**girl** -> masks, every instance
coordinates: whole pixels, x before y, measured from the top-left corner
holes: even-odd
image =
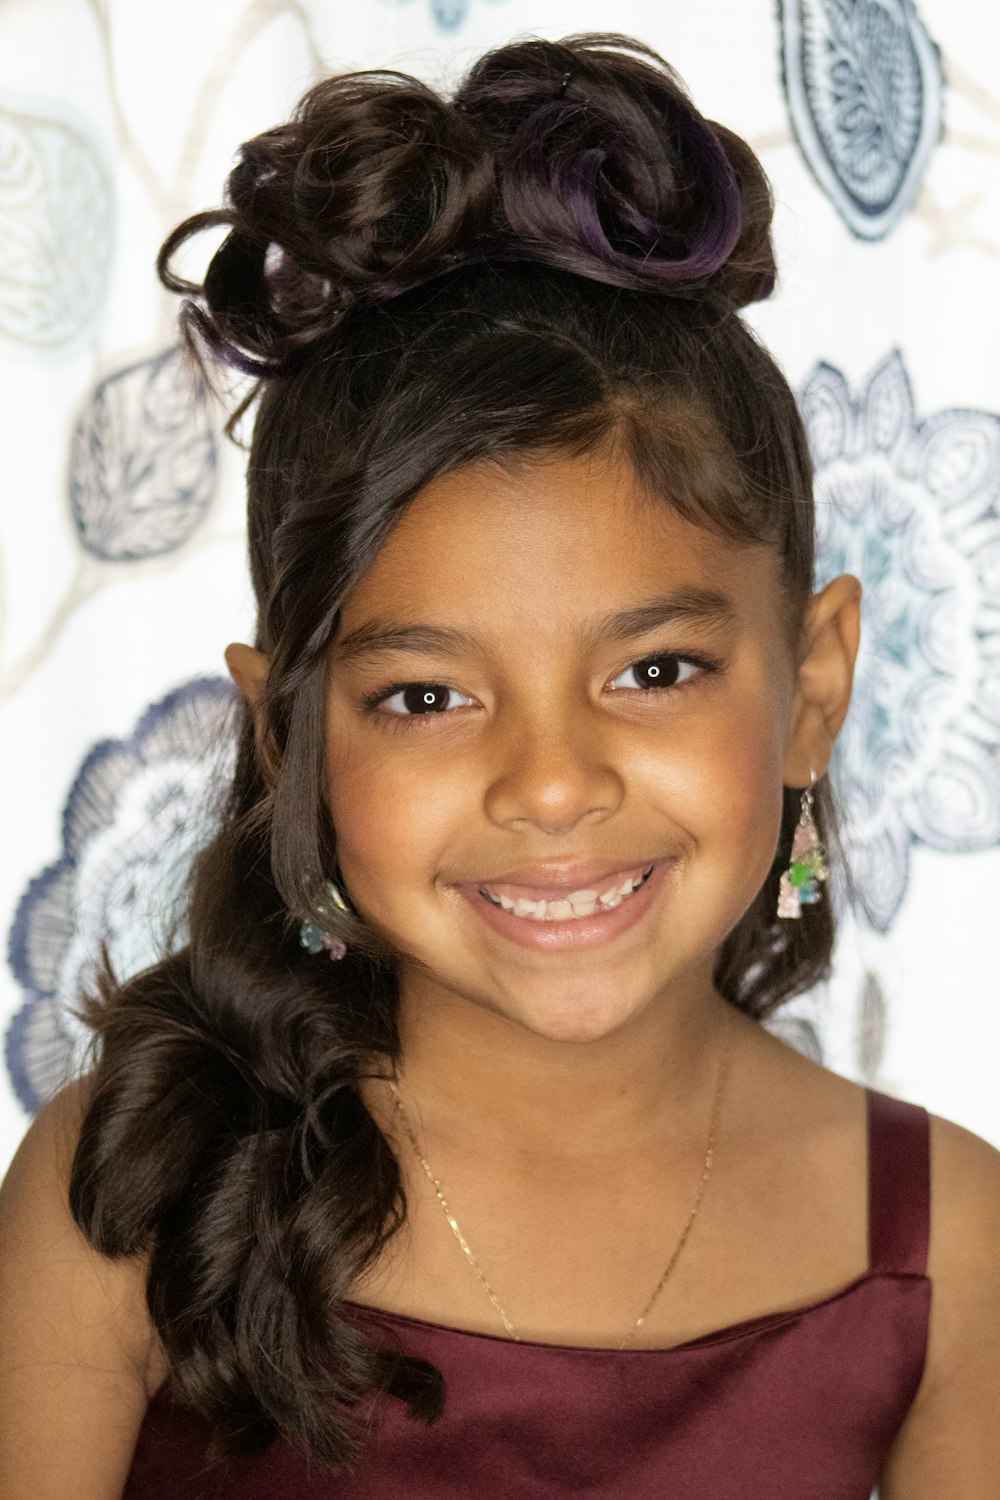
[[[830,751],[848,706],[859,625],[859,583],[845,575],[815,594],[808,449],[788,385],[738,313],[774,285],[768,186],[748,146],[698,113],[663,60],[627,38],[588,36],[504,47],[476,62],[451,101],[402,74],[356,74],[320,83],[288,123],[247,143],[229,180],[227,207],[181,225],[160,258],[193,340],[260,381],[248,476],[250,564],[260,611],[256,639],[225,654],[242,696],[238,757],[223,826],[195,867],[187,937],[157,965],[120,986],[106,973],[89,1012],[100,1042],[94,1071],[51,1103],[26,1136],[2,1200],[3,1500],[205,1497],[679,1497],[868,1500],[991,1500],[1000,1490],[1000,1226],[998,1154],[960,1129],[841,1079],[790,1050],[758,1023],[826,972],[834,939],[821,838],[831,830]],[[169,270],[175,248],[210,224],[229,229],[198,287]]]

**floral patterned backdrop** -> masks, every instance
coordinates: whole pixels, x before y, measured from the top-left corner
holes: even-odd
[[[177,0],[7,0],[0,12],[0,408],[4,456],[0,534],[0,710],[4,805],[0,903],[7,962],[0,976],[0,1169],[37,1106],[83,1058],[84,1036],[74,1010],[102,938],[123,974],[146,964],[170,927],[187,860],[213,822],[213,796],[231,756],[223,647],[252,629],[244,560],[240,453],[221,439],[218,414],[177,352],[173,302],[158,289],[151,263],[163,233],[187,211],[214,203],[238,142],[281,118],[316,74],[360,66],[399,66],[447,85],[479,50],[520,35],[617,28],[647,39],[679,68],[701,108],[751,139],[776,187],[780,290],[751,316],[798,389],[815,456],[824,578],[848,567],[865,581],[864,638],[855,704],[836,759],[858,899],[829,986],[797,1002],[775,1026],[838,1070],[910,1097],[1000,1143],[994,1056],[1000,1033],[993,924],[1000,879],[1000,192],[1000,93],[992,66],[1000,23],[978,0],[586,0],[373,0],[348,8],[323,0]]]

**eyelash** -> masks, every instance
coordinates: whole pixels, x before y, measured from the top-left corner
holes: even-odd
[[[446,683],[420,679],[409,679],[383,685],[362,698],[363,709],[384,721],[395,721],[386,727],[399,728],[424,721],[441,720],[455,710],[447,710],[423,714],[399,713],[384,710],[382,705],[396,694],[409,689],[422,687],[458,691]],[[695,676],[679,683],[668,684],[664,687],[629,688],[616,690],[649,695],[683,690],[702,676],[718,672],[722,668],[719,661],[695,653],[663,652],[638,659],[626,665],[616,676],[646,665],[666,661],[694,666],[699,670]]]

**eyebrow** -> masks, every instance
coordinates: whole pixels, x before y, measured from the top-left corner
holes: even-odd
[[[730,626],[736,618],[736,608],[728,597],[713,590],[686,586],[666,596],[597,618],[586,625],[581,633],[585,645],[607,642],[623,642],[647,634],[663,625],[680,622],[703,626]],[[456,655],[482,650],[482,643],[473,636],[454,628],[424,624],[393,624],[376,620],[361,623],[333,645],[335,657],[342,662],[355,662],[366,656],[394,652]]]

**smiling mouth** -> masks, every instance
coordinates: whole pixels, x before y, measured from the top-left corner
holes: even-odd
[[[612,910],[628,900],[647,881],[655,866],[651,864],[641,872],[628,877],[599,892],[595,889],[584,889],[568,893],[552,900],[512,899],[506,896],[492,893],[488,888],[479,887],[479,894],[492,905],[519,917],[538,922],[562,922],[575,920]]]

